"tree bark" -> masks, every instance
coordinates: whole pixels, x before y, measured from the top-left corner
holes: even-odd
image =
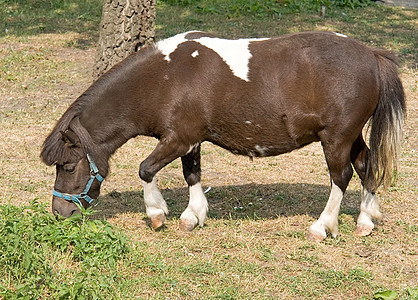
[[[122,60],[130,54],[137,51],[141,47],[153,43],[155,31],[154,31],[156,11],[156,0],[104,0],[98,49],[96,56],[96,66],[94,72],[96,78],[102,75],[114,65]]]

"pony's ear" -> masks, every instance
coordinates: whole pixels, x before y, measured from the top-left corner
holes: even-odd
[[[62,133],[63,141],[70,147],[81,147],[81,143],[79,138],[78,137],[74,132],[70,130],[65,130],[67,131],[60,131],[61,135]]]

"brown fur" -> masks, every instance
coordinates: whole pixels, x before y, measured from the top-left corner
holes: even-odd
[[[46,164],[63,165],[80,161],[80,149],[68,148],[59,131],[70,130],[77,134],[82,146],[82,152],[92,154],[102,173],[106,177],[110,155],[127,140],[137,135],[154,136],[160,140],[152,154],[141,163],[140,178],[149,183],[159,170],[176,158],[182,157],[187,181],[190,186],[200,179],[200,152],[190,151],[190,146],[209,141],[238,154],[250,156],[270,156],[288,152],[315,141],[321,141],[332,180],[344,192],[352,176],[352,163],[364,183],[373,192],[382,181],[387,181],[396,162],[396,150],[400,142],[401,123],[405,109],[404,95],[393,57],[388,51],[373,50],[350,38],[340,37],[332,33],[310,32],[296,34],[250,43],[249,47],[252,57],[249,63],[248,82],[234,75],[229,67],[217,53],[194,40],[208,35],[204,33],[193,33],[171,53],[169,63],[157,48],[148,47],[129,57],[98,80],[66,111],[44,143],[41,156]],[[371,150],[369,151],[362,137],[362,129],[372,115],[373,121],[371,132]],[[74,179],[82,187],[89,176],[80,171]],[[63,192],[74,193],[78,191],[61,184]],[[57,174],[57,183],[62,183],[60,170]],[[200,53],[196,58],[191,55],[196,49]],[[88,170],[84,161],[82,170]]]

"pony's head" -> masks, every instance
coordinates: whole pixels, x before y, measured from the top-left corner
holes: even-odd
[[[104,175],[107,168],[100,174],[100,170],[94,161],[95,152],[90,150],[93,146],[88,146],[91,139],[87,132],[81,125],[77,117],[76,120],[71,122],[66,130],[61,130],[58,124],[45,141],[41,153],[41,157],[46,164],[56,166],[56,178],[53,193],[52,206],[52,210],[55,216],[69,217],[76,213],[80,213],[80,207],[86,208],[91,205],[92,200],[99,196],[101,183],[104,179]]]

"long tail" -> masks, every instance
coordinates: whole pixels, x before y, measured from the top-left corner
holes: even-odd
[[[398,75],[398,60],[391,52],[383,50],[375,49],[373,51],[378,62],[380,82],[380,94],[378,104],[372,116],[371,121],[370,138],[369,143],[370,149],[365,181],[365,187],[370,191],[374,192],[382,183],[386,189],[392,182],[392,176],[397,170],[397,162],[400,151],[403,134],[403,124],[406,111],[404,91],[401,81]]]

